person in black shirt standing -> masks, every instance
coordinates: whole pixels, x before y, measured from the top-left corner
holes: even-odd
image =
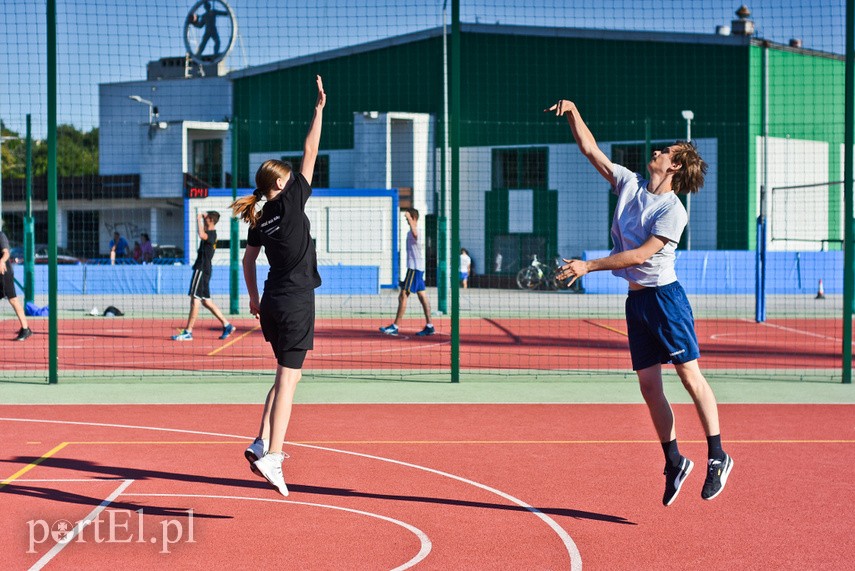
[[[189,341],[193,340],[192,330],[198,315],[200,302],[207,309],[220,321],[224,330],[218,339],[226,339],[237,329],[228,322],[218,307],[211,298],[209,284],[212,271],[212,259],[216,248],[217,236],[215,227],[220,217],[219,213],[215,211],[205,213],[199,213],[197,217],[197,232],[200,239],[200,244],[197,251],[197,258],[193,266],[193,274],[188,294],[191,299],[191,305],[186,327],[178,334],[171,337],[175,341]]]
[[[249,296],[249,311],[259,320],[265,339],[270,343],[278,364],[274,384],[268,393],[257,438],[244,452],[253,472],[265,478],[284,496],[289,495],[282,471],[282,463],[285,457],[282,448],[291,414],[293,398],[307,352],[313,348],[315,307],[314,290],[321,285],[314,242],[310,234],[310,223],[305,213],[305,205],[312,193],[311,184],[320,141],[323,111],[326,99],[321,76],[316,76],[318,94],[313,115],[305,142],[300,172],[295,174],[290,164],[277,160],[264,161],[256,173],[256,188],[253,193],[232,203],[233,213],[250,225],[243,263],[244,275]],[[259,301],[256,275],[256,260],[263,246],[270,265],[263,296]],[[263,196],[266,200],[262,210],[256,209]]]

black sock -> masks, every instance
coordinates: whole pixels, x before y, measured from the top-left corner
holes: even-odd
[[[662,448],[666,458],[666,461],[672,466],[678,466],[682,457],[679,451],[676,438],[672,441],[661,443]]]
[[[707,436],[708,450],[708,458],[711,459],[722,460],[725,458],[725,454],[722,448],[721,443],[721,438],[720,434],[711,436]]]

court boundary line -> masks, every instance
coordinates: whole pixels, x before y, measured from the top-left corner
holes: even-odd
[[[18,479],[22,475],[33,469],[37,466],[57,453],[70,444],[67,442],[63,442],[58,445],[35,460],[31,462],[10,476],[0,481],[0,489]]]
[[[776,329],[799,334],[811,337],[832,341],[837,343],[841,343],[844,341],[838,338],[812,332],[784,326],[763,321],[760,325]],[[752,323],[752,321],[748,319],[743,320]],[[855,342],[853,342],[853,346],[855,346]]]
[[[480,445],[530,445],[534,444],[555,445],[575,444],[579,445],[598,444],[658,444],[658,440],[605,440],[587,439],[585,440],[307,440],[287,441],[285,444],[315,446],[350,444],[370,444],[377,445],[396,444],[417,445],[421,444]],[[233,445],[235,441],[71,441],[66,444],[103,446],[112,445]],[[732,440],[728,439],[727,443],[742,444],[855,444],[855,439],[740,439]],[[683,444],[706,444],[706,440],[680,439]]]
[[[211,351],[205,356],[212,356],[227,348],[241,340],[252,333],[256,331],[261,329],[261,325],[259,324],[253,328],[245,332],[239,336]]]
[[[114,482],[119,481],[124,483],[98,506],[102,509],[97,513],[93,511],[79,522],[68,536],[61,541],[57,541],[56,545],[29,569],[33,570],[41,569],[81,532],[85,526],[90,524],[111,502],[120,496],[127,497],[161,497],[223,499],[253,501],[261,501],[324,508],[358,514],[390,522],[411,532],[417,537],[420,543],[420,548],[417,554],[401,565],[396,567],[391,571],[403,571],[412,567],[424,560],[431,552],[433,543],[425,532],[411,524],[381,514],[342,506],[273,498],[265,498],[245,496],[234,496],[203,494],[151,493],[123,493],[135,479],[119,478],[102,479],[98,478],[51,478],[49,479],[18,479],[18,483],[91,483]],[[85,442],[72,442],[69,444],[85,444]],[[227,444],[235,444],[232,440]]]
[[[30,571],[39,571],[66,547],[82,531],[83,527],[96,519],[100,513],[128,488],[135,480],[131,479],[124,479],[123,483],[119,485],[116,489],[86,516],[76,524],[70,533],[61,541],[59,541],[30,568]]]
[[[602,324],[596,322],[592,320],[586,319],[582,319],[581,321],[600,328],[613,332],[617,333],[625,337],[628,337],[628,333],[618,329]]]
[[[397,460],[356,452],[306,444],[294,444],[292,445],[371,459],[412,468],[456,480],[499,496],[523,508],[534,515],[552,529],[561,541],[570,559],[570,570],[582,570],[582,560],[578,548],[570,535],[553,519],[536,508],[517,498],[502,491],[466,478],[431,468]],[[0,417],[0,421],[91,426],[180,433],[230,438],[246,441],[253,437],[193,430],[110,423],[96,423],[92,422]]]
[[[415,535],[420,540],[420,550],[416,555],[401,565],[396,567],[391,571],[401,571],[411,568],[426,558],[432,550],[432,542],[425,532],[410,524],[381,514],[339,506],[274,498],[264,498],[258,497],[199,494],[146,493],[125,493],[123,497],[160,497],[193,498],[257,501],[298,505],[314,507],[319,507],[358,514],[390,522],[406,529]]]

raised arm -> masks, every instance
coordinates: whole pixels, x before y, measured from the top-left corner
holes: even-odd
[[[197,233],[200,239],[204,241],[207,240],[208,236],[206,229],[206,225],[205,218],[206,213],[202,212],[197,215]]]
[[[326,101],[326,95],[324,90],[321,76],[317,75],[316,79],[318,94],[317,100],[314,112],[304,145],[304,150],[303,159],[301,165],[301,173],[311,186],[314,168],[318,153],[321,131],[323,115],[323,111]]]
[[[566,116],[575,140],[582,153],[603,177],[613,186],[616,182],[613,175],[613,165],[609,159],[598,146],[592,133],[582,119],[574,102],[566,100],[560,100],[555,104],[543,111],[546,112],[554,112],[556,116]]]
[[[410,227],[410,229],[415,239],[418,240],[418,221],[415,219],[413,217],[409,211],[405,211],[404,215]]]

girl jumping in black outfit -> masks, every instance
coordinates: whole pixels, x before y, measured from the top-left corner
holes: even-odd
[[[318,95],[313,116],[305,142],[300,172],[295,175],[290,164],[277,160],[264,161],[256,173],[256,188],[252,195],[237,200],[232,206],[234,214],[250,225],[243,263],[244,276],[249,296],[250,311],[260,322],[264,337],[271,345],[278,364],[274,384],[267,396],[258,436],[244,453],[253,472],[265,478],[284,496],[289,495],[282,471],[283,453],[282,448],[291,413],[293,398],[307,351],[313,348],[315,307],[314,302],[314,289],[321,285],[315,248],[310,233],[310,224],[305,212],[305,205],[312,192],[311,183],[320,140],[323,110],[326,100],[321,77],[316,75]],[[256,279],[256,260],[263,246],[271,266],[260,303]],[[257,206],[262,197],[267,198],[263,208],[258,211]]]

